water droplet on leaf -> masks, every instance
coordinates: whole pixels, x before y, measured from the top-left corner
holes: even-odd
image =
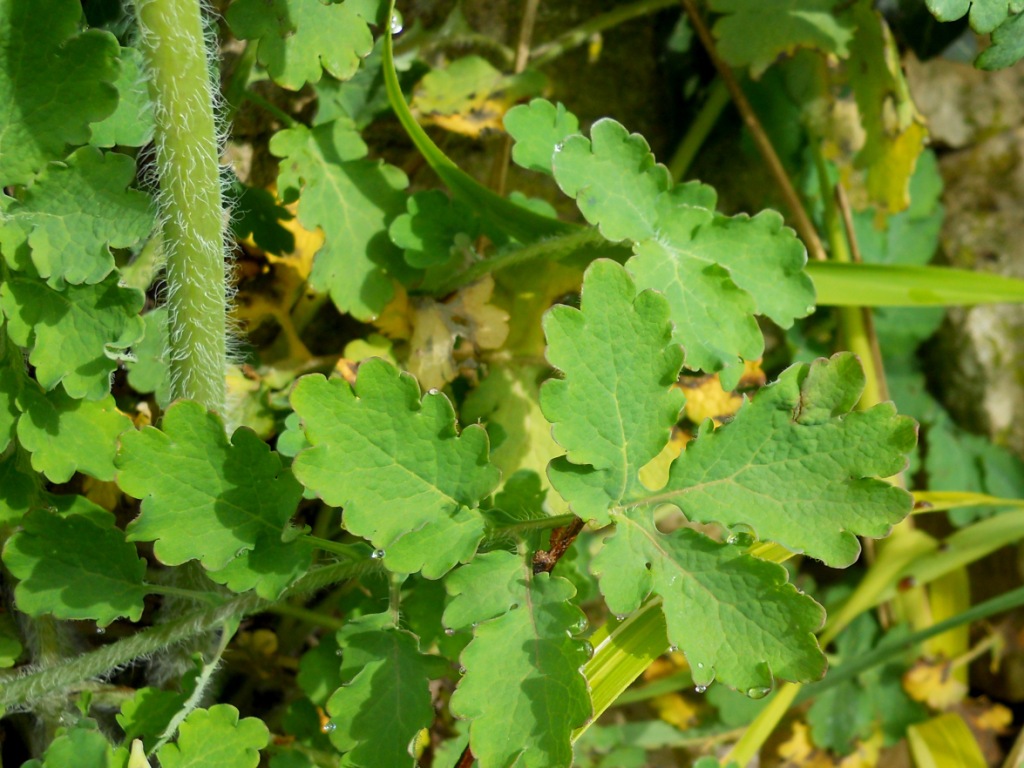
[[[454,629],[449,627],[450,628],[445,628],[444,632],[446,636],[452,636],[456,633]]]
[[[392,35],[399,35],[403,30],[403,17],[397,10],[393,10],[390,20],[389,28]]]
[[[323,733],[330,733],[336,730],[336,724],[332,721],[328,721],[322,725],[321,729]]]
[[[695,692],[699,694],[701,694],[705,693],[707,689],[707,685],[697,685],[695,688]]]
[[[462,675],[466,674],[466,670],[467,671],[465,666],[460,666],[458,670],[459,674]]]
[[[754,544],[757,540],[754,530],[750,526],[743,524],[738,524],[731,527],[727,540],[728,544],[746,548]]]
[[[383,549],[375,549],[371,555],[371,559],[379,560],[384,558],[386,553]]]
[[[97,627],[95,631],[97,635],[102,635],[106,633],[106,629],[102,627]]]
[[[615,617],[616,620],[620,622],[624,621],[626,618],[626,616],[621,614],[617,614]]]
[[[766,697],[771,690],[771,687],[752,687],[745,692],[747,696],[752,699],[760,699]]]
[[[674,653],[678,651],[678,646],[676,645],[670,645],[667,652]]]
[[[339,657],[341,657],[343,654],[343,650],[339,648],[335,651],[335,655]]]

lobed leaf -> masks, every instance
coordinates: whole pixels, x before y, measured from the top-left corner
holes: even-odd
[[[322,228],[326,244],[316,255],[310,281],[319,290],[328,291],[339,310],[366,321],[378,315],[394,294],[389,274],[406,270],[401,254],[388,238],[387,229],[392,220],[406,211],[406,197],[402,191],[408,184],[405,174],[398,168],[365,158],[366,147],[350,119],[340,119],[311,129],[301,126],[280,131],[270,141],[271,152],[282,159],[278,185],[285,200],[299,197],[298,218],[306,229]]]
[[[118,436],[132,427],[131,419],[117,409],[114,399],[110,394],[98,401],[76,400],[59,387],[49,392],[44,392],[33,383],[24,388],[18,398],[19,405],[24,412],[19,419],[17,429],[18,439],[23,448],[31,453],[32,467],[55,483],[65,483],[78,471],[103,481],[113,480],[115,472],[114,461]]]
[[[131,157],[116,153],[103,153],[92,147],[83,147],[69,156],[65,163],[52,163],[42,171],[20,199],[7,207],[8,218],[0,226],[0,242],[12,268],[18,268],[11,258],[23,241],[28,245],[33,265],[52,288],[61,289],[65,283],[99,283],[115,269],[115,263],[109,248],[125,248],[135,244],[151,232],[156,217],[151,199],[147,194],[127,188],[135,178],[135,164]]]
[[[63,619],[92,619],[103,626],[122,616],[136,622],[141,618],[146,590],[143,584],[147,563],[138,557],[135,547],[126,541],[124,532],[116,527],[113,515],[81,497],[75,497],[61,512],[42,509],[33,510],[24,517],[21,529],[8,540],[3,551],[3,563],[19,581],[15,589],[15,598],[19,609],[32,617],[47,614]]]
[[[270,734],[265,724],[257,718],[250,717],[239,720],[239,712],[235,707],[225,704],[218,704],[207,709],[197,709],[190,714],[180,726],[176,743],[166,745],[157,751],[157,755],[163,768],[256,768],[260,761],[259,751],[268,744]]]
[[[1024,12],[1024,2],[1020,0],[926,0],[926,4],[935,17],[941,21],[953,21],[961,18],[970,11],[970,25],[977,32],[984,34],[992,32],[1003,23],[1013,14]]]
[[[585,679],[579,670],[589,657],[589,645],[573,636],[585,627],[584,614],[571,602],[576,590],[567,580],[544,573],[534,575],[528,562],[508,552],[494,552],[487,556],[483,572],[476,573],[481,557],[461,569],[457,582],[472,590],[478,585],[489,591],[488,579],[493,571],[509,572],[514,564],[519,574],[511,585],[516,599],[507,612],[478,624],[460,660],[466,671],[450,702],[453,714],[470,721],[470,746],[481,767],[516,766],[567,768],[572,763],[571,732],[590,717],[591,705]],[[462,599],[482,606],[490,602],[466,595]]]
[[[377,21],[386,4],[381,0],[350,0],[326,4],[317,0],[237,0],[227,11],[226,18],[235,35],[241,39],[258,41],[257,58],[278,85],[297,91],[307,83],[318,83],[324,70],[342,81],[351,77],[373,47],[373,37],[368,25]]]
[[[111,375],[134,342],[142,336],[143,322],[139,315],[145,300],[143,292],[119,286],[117,273],[112,273],[96,285],[67,285],[63,291],[56,291],[29,271],[14,272],[0,287],[0,307],[7,319],[7,332],[15,343],[30,350],[29,361],[35,368],[36,379],[47,391],[62,382],[69,397],[102,400],[109,392]]]
[[[916,443],[916,425],[910,418],[897,416],[891,402],[852,412],[863,388],[863,374],[855,357],[848,352],[812,364],[791,366],[738,412],[733,422],[717,429],[704,428],[672,466],[666,488],[637,500],[637,504],[675,503],[691,521],[752,526],[760,538],[775,541],[792,551],[803,552],[837,568],[852,564],[861,550],[857,536],[881,537],[911,511],[912,497],[905,491],[876,478],[894,475],[906,466],[906,455]]]
[[[673,186],[668,170],[656,162],[645,140],[606,118],[593,124],[590,141],[582,136],[569,136],[554,156],[554,177],[563,191],[575,198],[582,213],[609,241],[630,240],[635,254],[626,265],[639,287],[663,291],[668,299],[677,342],[684,346],[687,368],[711,371],[737,367],[740,358],[755,359],[763,352],[763,338],[753,314],[764,314],[785,328],[814,309],[813,285],[802,272],[806,259],[805,249],[777,212],[766,211],[752,218],[744,215],[730,218],[714,213],[715,197],[712,189],[697,183]]]
[[[326,705],[333,727],[329,732],[332,744],[345,754],[341,765],[363,768],[410,765],[414,762],[412,747],[420,731],[430,726],[434,717],[429,681],[443,673],[448,665],[442,658],[420,654],[417,638],[411,633],[391,626],[391,616],[378,614],[352,619],[337,634],[338,645],[342,648],[341,678],[343,685],[333,693]]]
[[[118,97],[114,82],[118,75],[118,42],[112,34],[96,29],[78,32],[83,9],[77,0],[46,0],[40,3],[8,2],[0,6],[0,43],[5,65],[0,71],[0,185],[25,185],[48,161],[64,158],[68,145],[85,144],[90,137],[89,123],[107,118],[116,108]]]
[[[577,117],[566,110],[563,104],[554,105],[543,99],[535,99],[527,105],[518,105],[509,110],[504,117],[504,128],[515,141],[511,156],[514,162],[524,168],[551,175],[555,154],[562,151],[564,141],[580,130]]]
[[[291,404],[302,420],[307,438],[312,447],[299,453],[292,466],[297,478],[329,504],[344,508],[343,525],[348,531],[371,541],[384,555],[384,564],[393,572],[410,573],[422,571],[427,578],[439,578],[458,563],[471,559],[484,533],[484,520],[475,507],[499,482],[499,471],[489,462],[487,434],[480,426],[469,426],[458,435],[453,406],[443,394],[433,391],[421,399],[416,380],[377,358],[361,364],[354,389],[342,380],[327,380],[320,376],[303,377],[292,392]]]
[[[472,239],[479,235],[480,222],[474,217],[470,208],[459,201],[450,198],[441,190],[430,190],[410,195],[407,200],[407,211],[394,219],[389,227],[389,234],[393,243],[403,250],[406,263],[415,268],[426,268],[444,264],[451,259],[453,244],[457,235],[463,234]]]
[[[667,303],[661,295],[648,291],[637,294],[633,283],[620,265],[600,259],[590,266],[584,277],[580,310],[557,305],[545,317],[544,328],[548,341],[547,360],[564,374],[564,379],[546,382],[541,391],[541,409],[552,427],[553,438],[567,451],[564,459],[556,459],[548,468],[551,481],[579,516],[608,524],[608,510],[639,489],[638,471],[662,450],[678,417],[684,398],[681,391],[673,387],[681,365],[681,349],[672,342]]]
[[[229,441],[220,418],[192,401],[178,401],[165,412],[161,430],[151,427],[124,433],[116,460],[118,484],[124,492],[142,500],[141,514],[127,526],[130,541],[154,541],[154,554],[165,564],[178,565],[189,560],[200,560],[205,568],[217,571],[248,551],[278,543],[301,496],[301,488],[277,455],[248,428],[239,428]],[[274,555],[259,553],[277,564]]]
[[[718,543],[693,530],[681,528],[667,535],[656,530],[649,507],[616,515],[615,533],[606,539],[592,566],[610,610],[617,614],[630,614],[653,593],[661,597],[670,643],[684,650],[696,685],[703,688],[716,679],[757,699],[769,693],[775,678],[804,681],[820,678],[827,666],[814,635],[824,621],[824,610],[812,599],[796,591],[783,567],[745,554],[742,547]]]
[[[1004,21],[993,31],[989,48],[982,52],[976,61],[977,67],[984,70],[994,70],[1001,69],[1011,66],[1024,58],[1024,11]]]
[[[110,148],[118,145],[128,147],[143,147],[153,139],[154,125],[153,109],[141,52],[137,48],[122,47],[119,56],[120,65],[118,77],[115,82],[119,97],[116,110],[101,121],[92,123],[90,144],[97,147]]]
[[[780,56],[793,54],[798,48],[809,48],[844,58],[849,55],[855,25],[846,13],[843,0],[710,0],[709,5],[712,11],[724,14],[714,25],[713,31],[719,42],[718,51],[729,64],[738,67],[749,66],[753,77],[758,78]]]

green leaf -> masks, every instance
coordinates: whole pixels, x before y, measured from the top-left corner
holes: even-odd
[[[0,230],[0,237],[5,253],[14,254],[18,241],[26,237],[35,269],[55,289],[63,288],[64,282],[95,284],[106,278],[116,266],[110,248],[125,248],[133,245],[151,232],[155,218],[151,198],[142,192],[127,189],[135,177],[135,164],[131,157],[115,153],[103,153],[92,147],[83,147],[69,156],[65,163],[50,163],[20,199],[8,207],[9,217]]]
[[[27,455],[20,451],[13,451],[0,461],[0,524],[9,525],[17,523],[30,508],[44,504],[43,478],[32,470]]]
[[[429,190],[409,196],[407,200],[407,212],[394,219],[389,229],[389,234],[393,243],[403,249],[406,262],[414,268],[424,268],[444,264],[451,259],[453,244],[457,235],[463,234],[472,239],[478,235],[480,224],[468,207],[457,200],[452,200],[441,190]]]
[[[472,562],[472,567],[463,567],[452,572],[445,580],[445,587],[452,599],[445,608],[442,621],[446,629],[458,630],[467,629],[478,623],[504,615],[521,600],[523,569],[521,560],[505,551],[493,551],[476,556]]]
[[[320,641],[318,645],[304,653],[299,661],[296,681],[301,689],[316,706],[323,706],[334,692],[343,682],[340,673],[339,657],[342,653],[333,634],[326,634]]]
[[[409,181],[399,168],[365,158],[366,147],[350,119],[340,118],[332,123],[309,129],[301,126],[277,132],[270,142],[271,152],[282,159],[278,184],[285,201],[299,196],[298,218],[307,229],[321,227],[325,236],[325,246],[317,253],[310,279],[318,290],[328,291],[340,311],[349,313],[361,320],[367,320],[379,314],[394,294],[388,271],[404,269],[400,252],[388,239],[387,230],[391,221],[405,211],[406,197],[402,192]]]
[[[82,10],[78,0],[46,0],[40,3],[7,2],[0,7],[0,47],[4,52],[4,65],[0,70],[0,179],[1,185],[26,184],[48,161],[64,157],[68,145],[85,144],[90,137],[89,123],[106,118],[117,106],[117,91],[113,84],[118,74],[118,44],[112,34],[98,30],[78,31]]]
[[[809,597],[802,595],[788,581],[784,567],[743,554],[743,548],[714,542],[706,536],[683,527],[666,536],[656,530],[650,510],[636,510],[617,517],[615,531],[594,559],[593,567],[610,610],[619,615],[633,613],[652,592],[662,597],[669,642],[683,650],[691,666],[694,683],[701,688],[716,679],[757,699],[769,693],[775,678],[804,681],[820,678],[826,666],[814,635],[824,621],[824,611]]]
[[[254,589],[259,596],[269,600],[277,600],[284,590],[307,571],[312,564],[313,548],[309,543],[299,538],[293,538],[288,541],[282,540],[282,532],[275,530],[269,530],[258,533],[253,550],[246,550],[220,570],[212,571],[207,574],[213,581],[224,585],[236,593]]]
[[[295,238],[293,233],[282,225],[280,221],[289,221],[295,217],[283,206],[279,205],[274,195],[268,190],[244,185],[236,177],[231,183],[229,196],[233,199],[231,228],[237,239],[244,239],[250,237],[260,249],[279,256],[295,251]]]
[[[43,760],[37,760],[26,762],[22,768],[65,768],[70,765],[79,768],[124,768],[124,756],[115,753],[110,743],[99,729],[95,720],[84,718],[69,729],[62,729],[47,749]]]
[[[626,265],[639,287],[663,291],[668,300],[675,329],[675,340],[685,348],[688,369],[712,371],[738,363],[738,359],[758,359],[763,351],[763,338],[753,314],[768,316],[784,329],[813,310],[815,298],[811,281],[803,272],[807,257],[803,246],[776,211],[765,211],[752,218],[745,215],[728,218],[701,208],[680,206],[658,220],[659,236],[635,245],[635,255]]]
[[[384,6],[382,0],[348,0],[328,4],[315,0],[240,0],[228,9],[226,18],[235,35],[241,39],[258,41],[257,57],[277,84],[292,90],[299,90],[307,83],[317,83],[325,71],[343,81],[352,76],[373,47],[373,38],[367,23],[376,23]]]
[[[154,121],[147,80],[144,71],[141,51],[123,46],[120,50],[120,71],[115,83],[119,96],[116,110],[102,121],[93,123],[90,144],[97,147],[111,148],[117,145],[129,147],[143,147],[153,139]]]
[[[19,636],[18,628],[10,611],[0,614],[0,670],[12,667],[16,664],[24,651]]]
[[[165,408],[170,402],[170,368],[167,323],[167,308],[158,306],[143,315],[144,331],[143,337],[132,349],[135,359],[127,362],[126,366],[129,384],[140,394],[154,393],[157,404]]]
[[[455,583],[472,590],[476,585],[490,592],[489,577],[495,571],[510,574],[513,564],[518,572],[508,587],[515,600],[510,609],[494,618],[484,620],[489,610],[482,612],[473,638],[459,658],[466,671],[451,701],[451,711],[458,717],[470,720],[470,746],[482,768],[517,765],[568,768],[572,761],[571,732],[591,716],[591,703],[585,680],[579,670],[589,657],[589,645],[573,637],[585,627],[585,616],[571,601],[576,591],[568,581],[545,573],[534,575],[528,562],[510,552],[490,552],[480,576],[475,576],[481,557],[455,574]],[[461,598],[482,606],[491,604],[489,597],[480,602],[476,596]],[[523,698],[524,692],[529,692],[528,705]]]
[[[997,70],[1011,66],[1024,58],[1024,13],[1020,13],[1009,18],[997,27],[992,34],[990,47],[981,53],[976,62],[977,67],[984,70]]]
[[[23,528],[9,539],[3,550],[3,562],[20,581],[14,590],[18,609],[31,616],[48,614],[64,619],[93,619],[103,626],[122,616],[138,622],[143,610],[145,562],[138,557],[135,547],[125,540],[125,533],[116,527],[114,516],[81,498],[65,515],[46,510],[34,510],[26,515],[22,523]],[[78,511],[84,506],[86,513]]]
[[[219,704],[207,709],[197,709],[188,716],[180,727],[177,743],[166,745],[157,751],[157,755],[163,768],[256,768],[260,761],[259,750],[265,747],[269,740],[269,731],[262,721],[252,717],[239,720],[238,709],[226,704]]]
[[[610,240],[631,240],[635,255],[626,265],[639,287],[663,291],[669,301],[676,341],[685,347],[687,368],[713,371],[761,356],[764,341],[753,314],[765,314],[784,327],[813,310],[814,296],[810,281],[801,272],[807,259],[803,247],[776,212],[766,211],[753,218],[742,216],[729,218],[713,213],[714,192],[700,184],[673,186],[667,168],[656,163],[644,138],[631,133],[613,120],[605,119],[593,124],[590,139],[571,135],[555,155],[554,176],[562,190],[575,198],[582,214]]]
[[[459,435],[451,402],[440,392],[428,393],[421,401],[417,381],[381,360],[372,358],[360,367],[354,391],[346,382],[308,375],[299,381],[291,396],[292,407],[301,416],[311,448],[300,453],[292,465],[297,478],[330,505],[344,507],[343,526],[353,534],[364,537],[385,553],[384,564],[393,572],[412,573],[422,570],[425,577],[436,578],[473,556],[484,532],[483,517],[474,509],[498,484],[499,472],[489,463],[487,433],[479,426],[469,426]]]
[[[103,481],[113,480],[115,472],[114,459],[119,435],[132,427],[131,419],[118,410],[113,397],[109,395],[98,401],[76,400],[59,387],[47,393],[32,384],[24,388],[19,397],[19,404],[24,412],[18,422],[17,432],[20,444],[32,454],[32,467],[53,482],[64,483],[71,479],[75,472],[81,472]]]
[[[1004,23],[1009,16],[1024,11],[1024,3],[1020,0],[926,0],[927,7],[939,21],[953,21],[963,17],[970,9],[970,24],[975,31],[984,34],[992,32],[999,26]]]
[[[154,554],[163,563],[174,566],[196,558],[209,570],[221,570],[232,560],[282,534],[301,496],[301,489],[277,455],[248,428],[238,428],[229,441],[220,418],[192,401],[178,401],[165,412],[161,431],[151,427],[123,434],[117,460],[119,486],[129,495],[142,499],[141,515],[127,526],[130,541],[154,541]]]
[[[548,472],[552,483],[569,502],[577,515],[606,525],[610,520],[607,511],[629,495],[642,491],[637,474],[666,445],[685,399],[681,391],[673,387],[681,365],[681,349],[672,342],[667,303],[662,296],[648,290],[638,295],[625,269],[611,261],[597,260],[585,274],[580,311],[566,306],[555,306],[545,317],[544,328],[548,341],[547,358],[565,377],[547,382],[541,390],[541,408],[547,420],[553,423],[552,434],[568,455],[553,462]]]
[[[151,687],[145,687],[137,690],[132,698],[124,702],[116,718],[118,724],[124,731],[124,741],[129,742],[138,738],[143,739],[147,747],[152,748],[158,738],[166,729],[175,715],[182,709],[188,697],[187,693],[160,689]]]
[[[908,492],[875,478],[893,476],[906,466],[906,455],[916,443],[916,425],[910,418],[897,416],[891,402],[852,412],[863,388],[863,374],[855,357],[848,352],[808,365],[793,365],[742,407],[732,422],[715,430],[706,426],[672,466],[667,487],[643,499],[643,503],[675,503],[691,521],[752,526],[760,538],[775,541],[792,551],[805,553],[837,568],[853,563],[861,550],[857,536],[881,537],[910,511],[912,499]]]
[[[342,686],[335,691],[326,705],[334,727],[329,734],[332,744],[345,754],[341,765],[363,768],[377,768],[381,766],[411,766],[414,762],[412,747],[419,732],[430,725],[434,717],[429,680],[442,674],[449,666],[442,658],[421,655],[415,635],[390,625],[391,616],[379,614],[350,620],[337,634],[338,645],[343,649],[341,668]]]
[[[854,32],[853,22],[844,11],[844,3],[839,0],[710,0],[709,5],[712,11],[724,14],[714,25],[713,31],[719,42],[718,49],[721,56],[730,64],[737,67],[749,66],[753,77],[757,78],[779,57],[795,53],[798,48],[808,48],[844,58],[848,55]]]
[[[17,404],[17,396],[22,385],[27,379],[26,374],[15,367],[16,363],[9,355],[0,354],[0,455],[6,450],[15,434],[15,429],[20,413],[20,409]],[[0,344],[5,344],[5,340],[0,335]]]
[[[555,153],[561,151],[564,141],[579,130],[579,120],[559,102],[557,106],[544,99],[535,99],[527,105],[518,105],[507,112],[504,118],[504,126],[515,142],[511,156],[514,162],[524,168],[551,175]]]
[[[62,291],[56,291],[28,272],[15,272],[0,287],[0,305],[8,321],[8,334],[16,344],[30,349],[29,362],[34,366],[37,380],[46,389],[52,389],[61,382],[70,397],[100,400],[110,392],[110,377],[128,348],[142,336],[143,324],[139,316],[145,297],[141,291],[121,287],[115,272],[96,285],[69,285]]]

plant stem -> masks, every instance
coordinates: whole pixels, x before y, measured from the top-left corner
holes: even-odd
[[[698,113],[668,163],[668,168],[674,180],[678,182],[682,179],[730,100],[730,94],[724,80],[720,77],[714,80]]]
[[[253,592],[248,592],[215,607],[191,613],[181,618],[155,626],[112,644],[57,664],[18,675],[0,676],[0,709],[20,708],[53,694],[63,692],[84,680],[109,674],[112,670],[212,629],[230,619],[266,610],[276,602],[261,598]],[[373,567],[375,561],[338,563],[311,571],[288,589],[282,597],[311,593],[343,580],[354,577]]]
[[[729,66],[719,55],[709,30],[701,17],[694,0],[680,0],[692,24],[714,65],[726,86],[772,177],[783,196],[795,227],[812,258],[819,260],[826,260],[825,251],[817,232],[812,224],[790,179],[750,103]]]
[[[320,626],[335,631],[340,629],[345,625],[342,620],[325,614],[285,602],[280,602],[267,608],[268,612],[296,619],[301,622],[315,626]]]
[[[593,35],[636,18],[675,6],[677,0],[638,0],[640,1],[617,7],[610,11],[596,16],[583,24],[560,35],[556,38],[537,47],[532,52],[530,58],[531,64],[536,67],[545,65],[567,52],[587,42]]]
[[[226,393],[225,374],[227,360],[224,216],[222,201],[217,133],[214,112],[214,93],[203,31],[203,22],[199,0],[136,0],[140,42],[148,73],[156,123],[155,136],[166,268],[172,398],[194,399],[209,409],[224,413]]]
[[[299,124],[295,119],[278,107],[254,91],[250,89],[242,92],[242,97],[247,100],[260,107],[281,121],[284,126],[289,127],[294,127]]]
[[[460,274],[454,276],[435,291],[436,295],[444,295],[473,282],[488,274],[537,259],[557,260],[566,257],[587,246],[608,245],[596,228],[586,227],[565,235],[551,237],[517,249],[507,249],[488,259],[476,262]]]

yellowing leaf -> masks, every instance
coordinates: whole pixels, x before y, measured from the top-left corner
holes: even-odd
[[[927,704],[933,709],[942,710],[948,709],[964,698],[967,693],[967,686],[953,675],[950,662],[944,661],[939,662],[920,660],[905,674],[903,680],[904,688],[911,697]]]
[[[431,123],[450,131],[476,138],[486,131],[501,131],[503,115],[517,102],[540,94],[545,84],[545,78],[540,73],[530,70],[514,75],[504,75],[479,56],[468,56],[454,61],[445,69],[432,71],[425,76],[417,87],[411,106],[421,121]]]
[[[763,386],[767,381],[759,361],[744,361],[744,369],[737,388],[730,391],[723,389],[719,375],[681,378],[679,385],[686,393],[687,398],[684,413],[689,420],[698,425],[707,419],[712,419],[717,426],[731,418],[739,409],[743,402],[742,390]]]
[[[793,732],[790,738],[778,746],[778,755],[785,760],[783,766],[801,766],[801,768],[834,768],[834,764],[823,751],[815,747],[811,742],[809,729],[806,724],[796,721],[793,725]]]
[[[411,351],[407,368],[417,377],[424,389],[438,389],[458,377],[463,368],[472,369],[475,365],[474,355],[481,350],[496,349],[503,344],[508,334],[509,313],[489,303],[493,292],[494,282],[490,276],[461,289],[444,303],[428,298],[414,300],[413,305]]]
[[[660,719],[683,730],[692,726],[697,720],[698,709],[677,692],[654,697],[650,702],[651,706],[657,713]]]

